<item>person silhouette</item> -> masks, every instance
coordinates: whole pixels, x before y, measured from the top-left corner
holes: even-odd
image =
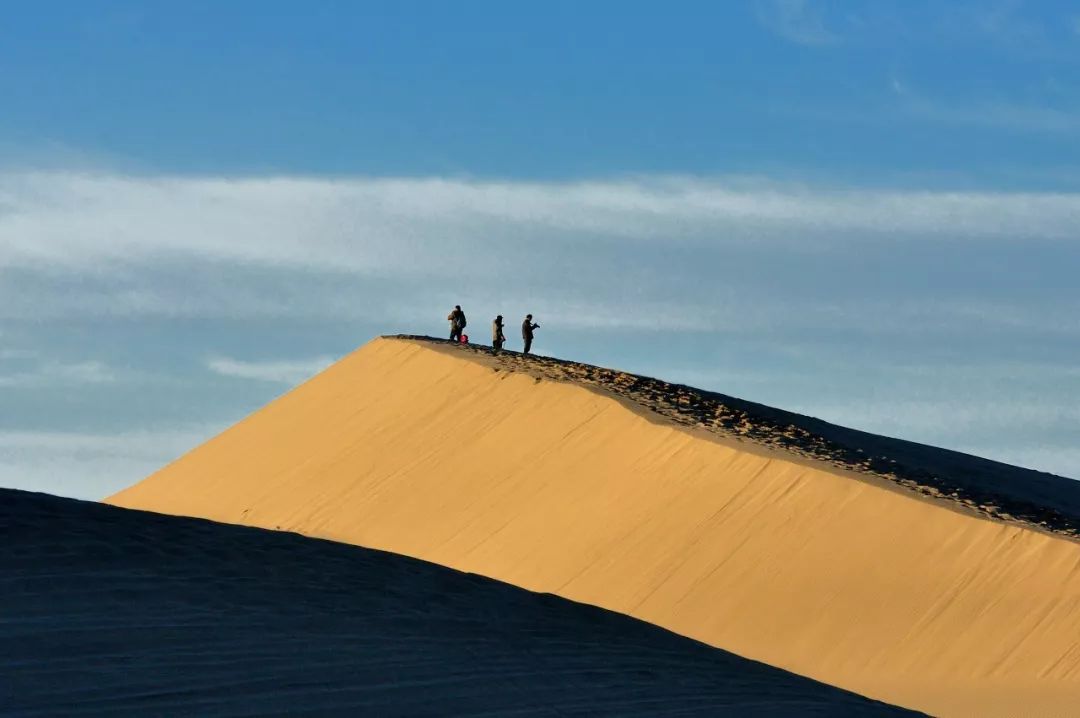
[[[465,315],[460,305],[455,305],[454,310],[448,315],[447,319],[450,323],[450,341],[460,341],[462,333],[467,323]]]
[[[522,336],[524,343],[524,354],[529,354],[534,336],[534,330],[540,327],[540,324],[533,323],[531,314],[527,314],[522,326]]]
[[[502,315],[498,315],[493,321],[492,326],[492,335],[493,353],[498,354],[501,350],[505,341],[503,318]]]

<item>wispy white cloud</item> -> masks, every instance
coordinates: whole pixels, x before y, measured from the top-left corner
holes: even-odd
[[[280,361],[244,361],[223,357],[215,357],[207,360],[206,365],[212,372],[225,376],[252,380],[281,383],[293,385],[301,382],[324,370],[336,360],[332,357],[324,356],[309,359]]]
[[[792,42],[803,45],[816,46],[833,44],[839,40],[838,36],[827,29],[820,8],[811,0],[759,0],[757,6],[759,19],[765,26],[778,35]]]
[[[226,424],[211,425],[185,426],[168,429],[102,434],[70,432],[0,431],[0,487],[39,491],[97,501],[138,481],[223,430]]]
[[[1003,45],[1019,46],[1043,43],[1046,38],[1046,26],[1037,16],[1030,12],[1026,12],[1022,1],[1012,0],[993,0],[989,2],[983,0],[964,10],[970,19],[975,30]]]
[[[931,98],[913,89],[900,78],[893,76],[890,80],[890,88],[899,101],[901,110],[911,117],[936,123],[968,127],[979,127],[1033,133],[1080,133],[1080,106],[1056,106],[1048,104],[1020,104],[1013,102],[975,98],[962,103],[955,99],[945,100]]]
[[[838,424],[876,433],[950,448],[995,460],[1080,479],[1080,453],[1071,442],[1062,439],[1072,427],[1080,425],[1080,409],[1066,400],[1052,401],[1042,397],[1026,401],[1017,398],[965,397],[962,401],[953,396],[943,395],[936,398],[899,401],[875,401],[867,397],[835,405],[819,400],[810,405],[794,405],[787,408]]]
[[[28,359],[36,357],[37,353],[31,350],[17,349],[4,349],[0,351],[0,361],[19,359]]]
[[[5,372],[0,365],[0,387],[27,387],[64,386],[111,383],[117,379],[114,373],[105,363],[97,361],[69,362],[45,361],[30,369]],[[18,354],[7,358],[16,358]]]
[[[942,3],[918,9],[908,7],[911,3],[831,3],[820,0],[757,0],[757,18],[767,29],[791,42],[807,46],[837,45],[872,47],[876,50],[889,47],[905,53],[926,44],[942,47],[970,49],[990,49],[999,53],[1003,51],[1014,57],[1049,59],[1068,59],[1076,56],[1062,39],[1061,29],[1071,36],[1075,19],[1069,16],[1052,18],[1033,4],[1022,0],[984,0]]]
[[[151,431],[147,430],[105,434],[74,432],[0,431],[0,449],[8,456],[23,455],[28,452],[60,453],[75,456],[91,455],[122,456],[132,458],[154,458],[160,455],[165,442],[175,451],[185,451],[223,429],[225,425],[209,425],[185,426]]]
[[[1064,109],[1050,106],[1020,105],[1004,103],[982,103],[976,102],[966,105],[959,105],[921,100],[908,103],[907,109],[912,115],[937,122],[970,127],[984,127],[1038,133],[1080,133],[1080,109]]]

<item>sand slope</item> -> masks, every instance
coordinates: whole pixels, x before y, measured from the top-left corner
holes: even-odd
[[[0,708],[3,715],[198,715],[202,716],[333,715],[711,716],[721,714],[765,716],[816,715],[898,716],[911,714],[697,643],[628,617],[391,554],[287,534],[127,510],[42,495],[0,489],[0,521],[4,542],[0,563]]]
[[[120,505],[288,530],[399,552],[626,613],[734,652],[883,700],[941,715],[1071,715],[1080,696],[1080,546],[1073,541],[964,512],[791,455],[717,440],[647,418],[619,401],[573,384],[539,380],[522,372],[496,371],[465,352],[435,349],[425,343],[379,339],[157,474],[110,499]]]

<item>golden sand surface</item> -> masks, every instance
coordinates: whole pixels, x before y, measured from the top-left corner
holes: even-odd
[[[719,439],[651,417],[626,402],[571,382],[545,380],[450,347],[380,338],[145,480],[107,500],[121,506],[284,530],[392,551],[633,615],[703,642],[890,703],[945,716],[1075,715],[1080,701],[1080,544],[1063,537],[958,509],[802,456]]]

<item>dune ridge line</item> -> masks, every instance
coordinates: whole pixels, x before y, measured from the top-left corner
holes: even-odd
[[[1080,483],[1074,479],[1015,466],[951,450],[863,432],[807,416],[718,393],[609,368],[551,357],[505,352],[493,356],[488,346],[469,344],[461,345],[426,336],[394,335],[387,338],[426,342],[438,349],[464,352],[474,360],[552,381],[564,381],[599,390],[626,401],[628,405],[684,427],[700,429],[717,436],[785,452],[779,456],[792,461],[793,455],[885,481],[928,498],[955,504],[955,508],[1075,539],[1080,533]]]

